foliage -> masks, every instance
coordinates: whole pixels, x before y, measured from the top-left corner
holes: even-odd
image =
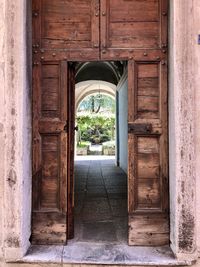
[[[99,94],[93,94],[86,97],[83,100],[80,104],[78,110],[78,112],[82,112],[97,113],[101,113],[105,112],[114,113],[115,111],[115,100],[111,97],[110,96],[98,93]]]
[[[113,114],[108,116],[95,114],[91,114],[89,115],[80,115],[76,117],[78,127],[79,129],[79,137],[78,144],[79,144],[83,141],[89,141],[95,144],[97,144],[114,139],[115,118]]]
[[[77,145],[79,146],[77,147],[81,148],[85,148],[89,146],[90,146],[90,142],[84,141],[83,141]]]

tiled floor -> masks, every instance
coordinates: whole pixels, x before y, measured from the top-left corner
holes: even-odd
[[[127,177],[123,170],[116,166],[114,159],[97,160],[86,159],[84,160],[79,160],[75,161],[75,241],[79,241],[105,243],[127,243]]]

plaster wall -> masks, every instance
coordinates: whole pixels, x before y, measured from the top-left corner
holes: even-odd
[[[3,206],[4,184],[4,160],[5,148],[4,144],[5,128],[5,114],[4,110],[5,94],[5,60],[6,62],[5,55],[5,42],[6,44],[5,37],[5,31],[6,33],[5,24],[5,0],[0,0],[0,79],[1,83],[0,88],[0,142],[1,146],[0,159],[0,262],[3,257],[3,238],[4,240],[3,231],[3,225],[4,211]]]
[[[170,42],[169,93],[169,155],[170,177],[170,209],[171,231],[171,247],[175,254],[178,258],[191,257],[195,257],[196,249],[196,198],[195,163],[195,152],[194,148],[195,134],[194,130],[195,128],[195,96],[194,92],[198,89],[195,86],[194,79],[197,74],[197,70],[194,64],[195,60],[195,50],[196,34],[194,31],[195,19],[194,14],[196,6],[194,1],[180,0],[169,1],[171,5],[170,16]]]
[[[194,52],[195,56],[194,61],[194,66],[196,71],[194,79],[195,85],[195,135],[195,139],[196,161],[196,187],[197,193],[196,191],[197,201],[196,211],[197,213],[197,241],[198,251],[200,254],[200,86],[199,88],[200,82],[200,46],[198,43],[198,34],[200,34],[200,2],[199,0],[195,0],[194,3],[194,16],[195,20],[194,27],[194,37],[195,41],[194,48]]]
[[[128,85],[127,72],[126,75],[122,77],[122,78],[117,87],[118,93],[118,121],[119,125],[118,130],[118,139],[119,145],[118,143],[119,155],[119,165],[127,174],[128,162],[128,113]]]

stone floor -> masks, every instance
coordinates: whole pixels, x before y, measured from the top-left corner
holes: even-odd
[[[86,158],[85,156],[84,160],[80,159],[75,161],[75,237],[74,241],[78,241],[111,243],[115,244],[120,243],[120,244],[127,243],[127,177],[123,170],[116,166],[113,158],[102,159],[101,157],[91,158]]]

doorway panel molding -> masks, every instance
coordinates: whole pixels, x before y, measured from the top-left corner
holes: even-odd
[[[4,234],[0,236],[0,244],[5,260],[14,261],[21,259],[26,252],[30,244],[29,242],[31,221],[31,114],[31,102],[30,85],[31,77],[29,53],[31,49],[31,44],[27,39],[27,32],[31,32],[26,27],[27,17],[31,17],[31,8],[27,6],[29,1],[23,0],[0,0],[0,6],[5,3],[5,12],[6,16],[5,27],[0,30],[3,31],[5,50],[0,50],[0,58],[4,58],[4,71],[1,83],[4,99],[2,108],[4,112],[0,119],[0,123],[3,123],[0,141],[2,163],[0,170],[3,192],[3,196],[0,200],[3,218],[0,222],[0,226]],[[194,77],[198,74],[195,65],[194,41],[196,41],[197,25],[195,19],[195,5],[199,6],[198,0],[172,0],[171,5],[170,30],[170,59],[169,98],[169,118],[170,176],[170,195],[171,247],[178,258],[187,260],[196,258],[196,237],[197,233],[196,201],[195,153],[194,149],[195,133],[195,92],[196,86]]]

